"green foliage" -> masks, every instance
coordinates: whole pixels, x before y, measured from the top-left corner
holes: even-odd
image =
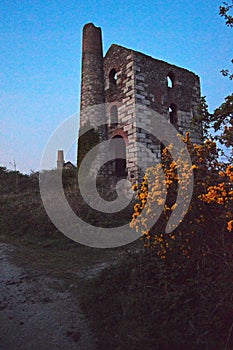
[[[207,139],[211,138],[210,129],[210,122],[211,114],[209,113],[208,106],[206,100],[206,96],[202,96],[200,99],[198,115],[199,116],[193,117],[191,128],[191,132],[196,129],[200,128],[200,124],[202,127],[202,131],[203,135],[202,140],[203,141]]]
[[[75,189],[77,181],[77,170],[76,168],[68,169],[64,169],[63,167],[62,175],[63,185],[64,189]]]
[[[233,94],[231,95],[230,95],[225,98],[225,102],[219,107],[216,109],[211,117],[211,121],[213,122],[213,126],[215,131],[219,131],[222,127],[223,126],[227,125],[228,123],[232,123],[233,113]]]
[[[233,17],[230,13],[231,9],[232,11],[233,5],[233,0],[231,5],[227,2],[223,2],[223,5],[219,7],[219,12],[220,16],[224,18],[225,20],[226,25],[232,27],[233,27]]]
[[[0,196],[0,226],[1,238],[4,237],[8,241],[16,239],[22,243],[27,241],[30,242],[38,242],[50,238],[55,238],[58,236],[58,232],[53,225],[47,215],[43,206],[39,192],[31,192],[3,195]]]
[[[233,306],[231,298],[232,292],[232,283],[229,283],[233,269],[225,263],[220,256],[210,255],[202,259],[199,255],[188,261],[177,261],[174,257],[168,260],[162,260],[147,251],[147,252],[129,256],[118,265],[105,270],[99,277],[87,283],[82,299],[82,307],[90,319],[97,336],[97,348],[127,349],[184,350],[197,350],[224,349],[227,343],[229,350],[233,344],[232,338],[228,342],[229,331],[231,326]]]
[[[213,113],[209,113],[208,107],[205,96],[201,98],[199,108],[199,114],[197,117],[193,118],[191,130],[196,127],[201,123],[203,131],[203,136],[202,141],[210,140],[217,143],[219,147],[218,150],[219,156],[223,156],[222,160],[225,158],[228,164],[233,162],[233,155],[231,152],[233,145],[233,93],[225,98],[225,100],[219,107],[215,109]]]
[[[23,174],[18,171],[13,171],[9,170],[5,167],[0,167],[0,194],[18,193],[22,192],[31,191],[38,191],[39,188],[38,173],[33,173],[33,172],[29,175]]]
[[[227,2],[223,2],[222,6],[219,7],[219,15],[224,18],[225,22],[226,25],[232,28],[233,26],[233,17],[231,14],[231,13],[233,9],[233,2],[232,0],[231,4]],[[230,73],[229,69],[222,69],[221,72],[223,76],[225,76],[229,77],[230,80],[233,80],[233,73]],[[233,59],[232,58],[231,63],[233,63]]]
[[[220,144],[225,146],[228,149],[232,149],[233,145],[233,94],[231,95],[230,95],[225,98],[225,102],[219,107],[215,110],[211,117],[211,120],[214,130],[218,132],[219,133],[215,135],[215,139],[220,142]],[[231,159],[230,157],[228,161],[231,163],[233,162],[233,154],[231,154]]]

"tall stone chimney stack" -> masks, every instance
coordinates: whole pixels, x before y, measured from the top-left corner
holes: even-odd
[[[99,104],[104,103],[104,88],[103,65],[103,58],[102,37],[101,28],[95,27],[93,23],[89,23],[84,26],[83,30],[82,53],[82,73],[81,96],[81,111],[86,107]]]
[[[64,154],[63,150],[58,150],[57,159],[57,169],[62,169],[64,164]]]
[[[97,27],[93,23],[88,23],[83,27],[82,50],[82,72],[81,93],[80,116],[80,129],[85,130],[85,126],[90,130],[87,136],[88,138],[88,142],[85,136],[82,137],[79,131],[78,152],[78,167],[85,154],[89,151],[88,146],[85,149],[84,144],[92,145],[94,137],[93,132],[95,131],[98,135],[99,142],[106,140],[105,112],[105,108],[104,104],[105,100],[104,82],[103,59],[102,34],[101,28]],[[103,125],[98,127],[98,123],[100,119],[100,114]],[[91,108],[91,106],[95,106],[99,104],[99,108]]]

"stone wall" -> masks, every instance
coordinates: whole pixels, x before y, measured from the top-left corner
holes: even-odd
[[[137,148],[135,147],[136,133],[135,95],[135,74],[133,58],[133,51],[117,45],[112,45],[108,51],[104,59],[104,70],[105,92],[105,99],[109,104],[107,112],[109,127],[108,137],[111,138],[118,135],[124,138],[126,146],[126,167],[130,178],[134,178],[137,171]],[[117,127],[111,127],[111,107],[116,104],[118,111],[118,123]],[[116,83],[114,86],[109,79],[109,74],[113,68],[116,70]]]
[[[113,44],[109,49],[104,58],[102,52],[101,29],[89,24],[84,27],[83,38],[82,77],[81,100],[81,118],[80,125],[84,126],[87,121],[95,127],[97,118],[101,118],[106,127],[98,128],[100,142],[118,137],[125,141],[126,155],[126,168],[129,179],[136,180],[139,175],[138,163],[147,164],[148,159],[143,151],[143,144],[159,162],[161,157],[161,142],[145,131],[153,121],[153,111],[162,115],[173,124],[180,133],[184,135],[187,131],[191,131],[191,138],[193,142],[200,143],[202,130],[201,126],[197,129],[191,129],[192,117],[198,115],[198,108],[200,100],[200,84],[198,76],[187,70],[153,58],[138,52]],[[103,175],[114,175],[116,163],[111,162],[102,171]],[[93,113],[92,105],[106,103],[104,109]],[[98,168],[98,159],[94,165]],[[87,106],[90,111],[85,111]]]
[[[169,119],[169,107],[171,106],[176,108],[177,120],[174,125],[180,133],[184,134],[189,131],[192,117],[198,115],[198,108],[200,101],[200,86],[199,77],[193,73],[187,70],[153,58],[137,52],[134,52],[135,72],[135,90],[136,102],[144,105],[152,109],[165,116]],[[200,143],[201,127],[194,136],[192,133],[193,141]],[[168,77],[172,82],[172,87],[168,87]]]

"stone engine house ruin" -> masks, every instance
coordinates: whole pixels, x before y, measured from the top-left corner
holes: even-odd
[[[178,132],[185,135],[186,131],[190,131],[190,127],[193,117],[198,115],[198,111],[200,100],[200,82],[198,76],[187,70],[124,47],[112,44],[104,57],[103,54],[101,29],[90,23],[85,25],[83,29],[82,58],[81,106],[80,113],[80,130],[87,125],[91,126],[97,135],[99,142],[106,140],[118,139],[119,145],[115,152],[117,158],[102,168],[102,175],[114,176],[118,178],[127,178],[132,181],[139,178],[138,160],[143,161],[143,155],[139,146],[134,144],[137,141],[143,144],[160,160],[162,146],[160,141],[153,140],[150,135],[144,132],[144,128],[152,122],[149,110],[153,110],[164,116],[170,123],[174,125]],[[95,127],[98,115],[91,107],[97,105],[105,106],[100,110],[106,125]],[[78,148],[78,163],[79,165],[85,152],[85,143],[80,136]],[[200,143],[201,128],[191,131],[191,140],[196,143]],[[141,106],[142,116],[138,111],[135,106]],[[91,135],[90,141],[94,139]],[[87,108],[90,108],[88,113]]]

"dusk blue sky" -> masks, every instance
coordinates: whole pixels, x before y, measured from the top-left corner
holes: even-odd
[[[71,115],[79,111],[79,103],[81,68],[81,38],[82,28],[85,23],[92,22],[97,26],[102,27],[105,53],[112,43],[116,43],[190,70],[200,76],[202,93],[206,96],[211,112],[223,102],[224,98],[232,92],[232,82],[220,74],[221,68],[230,68],[230,61],[232,57],[232,29],[225,26],[224,21],[218,14],[220,2],[215,0],[171,1],[111,1],[95,1],[91,0],[71,1],[0,0],[0,40],[1,44],[0,63],[0,164],[12,169],[14,158],[18,170],[28,173],[39,169],[42,152],[49,138],[58,125]],[[66,159],[76,162],[75,148]]]

